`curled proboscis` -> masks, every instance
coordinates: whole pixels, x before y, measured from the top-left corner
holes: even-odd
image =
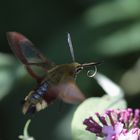
[[[87,72],[87,76],[90,77],[94,77],[96,75],[97,71],[97,68],[98,67],[94,66],[94,70],[88,70]]]

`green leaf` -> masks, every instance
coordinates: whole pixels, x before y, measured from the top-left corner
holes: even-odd
[[[120,83],[122,86],[126,94],[130,96],[133,96],[140,93],[140,83],[139,85],[140,81],[140,59],[138,59],[138,60],[133,67],[132,67],[124,73],[121,79]]]
[[[109,35],[98,41],[97,45],[97,49],[100,53],[108,56],[109,55],[115,55],[126,54],[131,52],[135,52],[139,50],[140,50],[140,38],[139,40],[140,32],[140,22],[136,22],[138,23],[135,23],[125,28],[115,32],[114,33]]]
[[[95,27],[100,26],[114,22],[119,21],[123,21],[125,20],[139,18],[140,10],[140,1],[136,0],[129,0],[125,1],[117,0],[118,1],[114,0],[116,1],[111,1],[102,3],[96,7],[94,6],[88,10],[85,14],[85,20],[88,25],[93,26]],[[114,11],[116,12],[111,12]]]
[[[0,100],[8,94],[13,84],[14,76],[13,71],[14,61],[13,57],[10,56],[5,54],[0,53]]]
[[[11,92],[10,91],[13,85],[17,78],[21,77],[21,75],[22,77],[24,72],[20,69],[22,68],[17,65],[17,61],[11,56],[7,54],[0,53],[0,100],[1,100],[7,95],[9,95],[7,94]]]
[[[73,139],[76,140],[92,140],[96,139],[96,136],[92,133],[89,132],[85,130],[85,126],[83,124],[84,119],[88,118],[89,116],[93,116],[94,118],[94,113],[97,112],[102,113],[107,109],[111,108],[115,109],[122,108],[126,108],[126,103],[124,99],[119,99],[117,102],[116,99],[110,96],[104,96],[102,97],[90,98],[84,101],[77,109],[74,114],[71,127],[72,131]]]

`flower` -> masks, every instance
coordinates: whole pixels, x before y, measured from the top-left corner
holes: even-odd
[[[31,121],[32,120],[28,120],[25,125],[24,127],[23,134],[24,135],[19,135],[19,137],[18,138],[22,140],[35,140],[33,137],[29,136],[28,132],[28,128]]]
[[[95,134],[97,134],[95,135],[102,138],[105,140],[140,140],[140,109],[137,109],[133,110],[130,108],[126,109],[118,110],[120,109],[112,110],[108,110],[102,115],[98,114],[100,113],[95,113],[99,121],[99,123],[94,119],[91,117],[88,118],[84,120],[83,124],[87,126],[86,129],[87,130]]]

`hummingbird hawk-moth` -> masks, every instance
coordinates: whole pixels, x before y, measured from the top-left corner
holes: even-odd
[[[76,86],[75,82],[75,78],[78,73],[85,67],[91,66],[95,66],[100,63],[98,62],[94,62],[81,64],[76,62],[75,61],[74,54],[70,35],[68,32],[68,41],[73,62],[69,64],[64,64],[58,65],[49,60],[40,52],[36,49],[31,41],[21,34],[16,32],[7,32],[7,38],[10,46],[12,50],[17,57],[25,66],[25,67],[30,75],[37,81],[37,85],[34,89],[30,91],[28,95],[25,97],[22,111],[24,114],[29,113],[33,113],[37,111],[39,111],[45,108],[56,99],[60,99],[65,102],[67,103],[71,103],[72,104],[82,102],[85,98],[85,97],[78,87]],[[41,68],[42,73],[46,73],[42,76],[41,76],[34,70],[34,66]]]

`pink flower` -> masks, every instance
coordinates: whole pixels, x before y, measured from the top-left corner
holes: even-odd
[[[99,119],[100,123],[99,123],[96,121],[91,117],[90,116],[87,120],[86,118],[83,123],[87,126],[86,129],[87,130],[91,132],[96,134],[96,136],[104,138],[104,140],[140,140],[140,109],[136,109],[133,111],[132,109],[128,108],[129,109],[118,110],[120,109],[114,110],[108,110],[102,115],[101,115],[98,113],[96,113],[97,118]]]

